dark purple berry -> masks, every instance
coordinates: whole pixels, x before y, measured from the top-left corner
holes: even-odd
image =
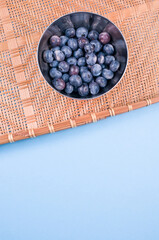
[[[71,94],[73,92],[74,88],[68,81],[66,84],[65,91],[67,94]]]
[[[97,31],[93,30],[89,32],[88,37],[90,40],[97,40],[99,35],[99,33]]]
[[[112,72],[116,72],[119,68],[120,67],[120,63],[116,60],[111,62],[109,67]]]
[[[102,69],[101,65],[97,64],[96,64],[92,66],[91,71],[93,76],[99,76],[101,74],[102,70]]]
[[[112,55],[114,52],[114,48],[111,44],[108,44],[104,45],[103,49],[104,53],[106,53],[108,55]]]
[[[98,57],[98,62],[101,66],[104,62],[105,58],[105,56],[103,52],[99,52]]]
[[[66,73],[62,75],[62,79],[66,82],[68,82],[69,78],[69,74]]]
[[[97,82],[100,87],[105,87],[107,84],[107,79],[103,78],[105,77],[100,76],[98,77],[97,77],[95,81]]]
[[[81,66],[80,69],[80,74],[81,74],[85,71],[89,69],[85,66]]]
[[[54,55],[54,56],[57,61],[64,61],[65,57],[64,53],[60,50],[55,50]]]
[[[71,57],[67,59],[68,64],[71,65],[76,65],[77,63],[77,59],[75,57]]]
[[[77,57],[77,59],[83,56],[84,54],[82,49],[80,48],[78,49],[75,51],[74,50],[74,54],[73,54],[76,59]]]
[[[108,44],[106,43],[110,42],[110,37],[109,33],[105,32],[103,32],[99,34],[99,41],[103,44]]]
[[[102,74],[102,76],[108,80],[112,79],[114,76],[114,74],[111,70],[107,69],[103,69]]]
[[[84,66],[86,63],[85,57],[82,57],[78,59],[78,66]]]
[[[53,47],[60,46],[61,42],[61,40],[59,36],[55,35],[53,35],[50,39],[50,45]]]
[[[97,60],[97,56],[93,53],[87,53],[85,56],[86,59],[86,63],[89,65],[94,65],[95,64]]]
[[[51,48],[51,51],[54,53],[56,50],[60,50],[60,47],[58,46]]]
[[[90,44],[89,42],[88,44],[84,45],[84,49],[86,53],[92,53],[94,50],[95,49],[94,45]]]
[[[89,43],[88,39],[85,37],[80,37],[78,40],[78,44],[81,49],[83,49],[85,45]]]
[[[67,58],[71,56],[72,54],[72,49],[71,48],[67,46],[63,46],[61,49],[61,51],[63,51],[66,57]]]
[[[86,70],[88,71],[84,71],[81,75],[83,81],[87,83],[92,82],[90,81],[94,78],[93,77],[90,71]]]
[[[72,75],[69,79],[70,84],[74,86],[75,88],[81,86],[82,84],[82,80],[80,76],[78,75]]]
[[[66,28],[65,35],[69,38],[71,38],[75,36],[75,29],[73,28],[68,28],[67,30]]]
[[[71,38],[67,41],[69,42],[67,43],[70,48],[75,51],[78,47],[78,43],[76,39],[75,38]]]
[[[99,94],[98,93],[100,89],[99,85],[97,85],[99,84],[95,82],[91,82],[89,85],[90,93],[93,95]]]
[[[72,65],[70,68],[69,74],[72,75],[78,75],[79,71],[79,67],[75,65]]]
[[[107,55],[106,57],[105,55],[105,64],[109,65],[111,62],[115,60],[115,57],[111,55]]]
[[[53,78],[61,78],[62,77],[62,73],[61,72],[56,69],[58,68],[51,68],[49,72],[50,76]]]
[[[58,66],[59,70],[63,73],[65,73],[69,71],[69,64],[67,62],[63,61],[61,61]]]
[[[78,88],[78,92],[80,96],[84,97],[88,95],[89,93],[89,89],[87,84],[85,82],[83,85]]]
[[[60,46],[62,47],[62,46],[66,45],[67,41],[68,41],[68,37],[66,36],[60,36],[61,42]]]
[[[83,37],[87,37],[88,33],[88,29],[84,27],[79,27],[78,29],[77,27],[76,34],[77,39],[78,38]]]
[[[50,50],[45,50],[43,53],[43,60],[47,63],[52,63],[53,61],[53,52]]]
[[[56,60],[55,60],[48,65],[51,67],[55,67],[53,68],[57,67],[59,62]]]
[[[95,52],[99,52],[100,51],[102,47],[101,43],[97,40],[92,40],[90,43],[94,46],[94,50]]]
[[[65,86],[65,83],[63,79],[61,78],[57,78],[59,79],[54,79],[53,81],[53,85],[56,89],[60,91],[64,90]]]

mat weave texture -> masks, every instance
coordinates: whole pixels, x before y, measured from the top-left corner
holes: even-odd
[[[105,117],[112,116],[146,106],[159,101],[159,1],[139,0],[100,0],[96,1],[90,0],[31,0],[1,0],[0,3],[0,144],[2,144],[61,130],[96,121]],[[123,34],[127,42],[129,54],[128,66],[125,75],[117,86],[111,91],[103,96],[96,99],[79,101],[62,96],[51,88],[44,80],[38,68],[37,59],[37,48],[39,40],[44,30],[56,19],[65,14],[77,11],[85,11],[97,13],[106,17],[116,24]]]

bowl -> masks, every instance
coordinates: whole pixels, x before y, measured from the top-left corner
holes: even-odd
[[[39,42],[38,49],[38,64],[41,72],[44,78],[50,86],[62,95],[76,99],[90,99],[95,98],[107,93],[111,90],[118,84],[125,72],[127,64],[128,58],[128,51],[126,42],[120,30],[111,21],[104,17],[100,15],[94,13],[86,12],[75,12],[62,16],[53,22],[44,32]],[[90,30],[95,30],[99,32],[106,31],[111,35],[111,44],[115,47],[115,52],[114,56],[120,63],[120,67],[115,74],[113,80],[109,81],[106,87],[100,89],[99,93],[93,97],[90,93],[87,97],[80,97],[76,91],[71,94],[67,94],[63,91],[57,91],[52,84],[52,79],[49,75],[49,65],[43,61],[42,55],[44,50],[50,49],[49,39],[52,35],[56,35],[60,36],[64,34],[65,30],[70,27],[78,28],[82,26],[86,27]]]

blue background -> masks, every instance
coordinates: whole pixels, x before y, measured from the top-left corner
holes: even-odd
[[[159,240],[159,103],[145,108],[141,109],[103,120],[96,123],[43,136],[36,138],[0,146],[0,240],[107,240]]]

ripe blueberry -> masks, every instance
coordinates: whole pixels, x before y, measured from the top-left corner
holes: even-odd
[[[68,81],[66,84],[65,91],[67,94],[71,94],[73,92],[74,88]]]
[[[83,71],[83,73],[81,75],[83,81],[87,83],[92,82],[90,81],[94,78],[93,77],[90,71],[86,70],[87,71]]]
[[[112,72],[116,72],[119,68],[120,67],[120,63],[116,60],[111,62],[109,67]]]
[[[72,75],[78,75],[79,71],[79,67],[75,65],[72,65],[70,68],[69,74]]]
[[[62,73],[61,72],[56,69],[58,68],[51,68],[49,72],[50,76],[53,78],[61,78],[62,77]]]
[[[54,56],[57,61],[62,61],[66,58],[65,57],[64,53],[60,50],[55,50],[54,55]]]
[[[90,43],[94,46],[94,50],[95,52],[99,52],[100,51],[102,47],[101,43],[97,40],[92,40]]]
[[[59,70],[63,73],[65,73],[69,71],[69,64],[67,62],[63,61],[61,61],[58,66]]]
[[[50,39],[50,45],[53,47],[60,46],[61,42],[61,40],[59,36],[55,35],[53,35]]]
[[[50,50],[45,50],[43,53],[43,60],[47,63],[52,63],[53,61],[53,52]]]
[[[97,31],[93,30],[89,32],[88,37],[90,40],[97,40],[99,35],[99,33]]]
[[[84,66],[86,64],[85,57],[82,57],[78,59],[78,66]]]
[[[97,82],[100,87],[105,87],[107,84],[107,79],[103,78],[105,77],[100,76],[98,77],[97,77],[95,81]]]
[[[99,94],[98,93],[100,89],[98,83],[97,83],[93,81],[93,83],[92,81],[89,85],[90,93],[93,95]]]
[[[92,66],[91,71],[93,76],[99,76],[101,74],[102,70],[102,69],[101,65],[97,64],[96,64]]]
[[[114,48],[111,44],[108,44],[104,45],[103,49],[104,53],[106,53],[108,55],[112,55],[114,52]]]
[[[63,51],[66,57],[67,58],[71,56],[72,55],[72,51],[70,47],[66,46],[63,46],[61,49],[61,51]]]
[[[75,29],[73,28],[68,28],[67,30],[66,28],[65,35],[69,38],[71,38],[75,36]]]
[[[75,51],[77,49],[78,45],[78,43],[76,39],[75,38],[71,38],[67,41],[69,42],[67,43],[70,48]]]
[[[93,53],[87,53],[85,56],[86,59],[86,63],[89,65],[94,65],[95,64],[97,60],[97,56]]]
[[[88,33],[88,30],[84,27],[79,27],[78,29],[77,27],[76,34],[77,39],[78,38],[83,37],[87,37]]]
[[[89,89],[87,84],[85,83],[83,84],[81,84],[83,85],[79,87],[78,90],[79,95],[83,97],[87,96],[89,93]]]
[[[110,70],[105,68],[104,70],[103,68],[102,75],[102,76],[108,80],[112,79],[114,77],[114,73]]]
[[[65,83],[63,79],[61,78],[57,78],[59,79],[54,79],[52,82],[54,87],[58,90],[60,91],[64,90],[65,86]]]
[[[75,88],[81,86],[82,84],[82,80],[80,76],[78,75],[72,75],[69,79],[70,84],[74,86]]]

